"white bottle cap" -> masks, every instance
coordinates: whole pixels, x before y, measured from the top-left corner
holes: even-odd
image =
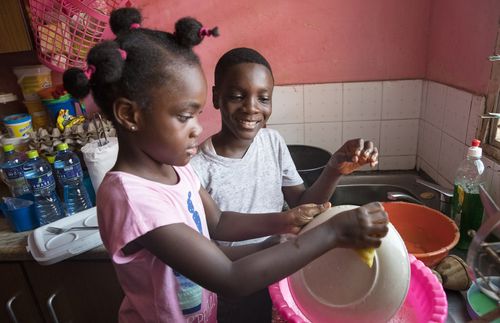
[[[482,157],[482,148],[480,147],[479,146],[481,142],[477,139],[473,139],[472,142],[472,146],[468,148],[467,155],[469,157],[473,157],[478,158]]]

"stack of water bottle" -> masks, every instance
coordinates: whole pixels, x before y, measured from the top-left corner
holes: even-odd
[[[57,146],[57,151],[52,165],[35,150],[28,151],[26,155],[16,152],[12,145],[4,145],[4,159],[0,167],[2,172],[2,178],[9,188],[12,196],[34,201],[36,215],[41,226],[53,222],[66,216],[80,212],[93,206],[88,190],[84,183],[84,176],[79,158],[75,153],[70,150],[67,144],[62,143]]]

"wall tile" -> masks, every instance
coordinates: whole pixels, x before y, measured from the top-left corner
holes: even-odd
[[[419,118],[422,92],[422,80],[403,80],[401,81],[387,81],[383,82],[382,101],[382,119],[406,119]]]
[[[391,155],[416,155],[417,150],[419,123],[419,119],[413,119],[411,120],[385,120],[381,122],[380,149],[380,153],[382,156]]]
[[[423,159],[419,157],[418,156],[418,160],[419,170],[423,171],[428,175],[435,181],[437,182],[439,175],[439,174],[436,169],[435,169],[428,163]]]
[[[269,128],[279,131],[285,140],[286,144],[304,144],[304,124],[284,124],[280,125],[268,125]]]
[[[495,172],[492,178],[491,190],[491,194],[490,194],[495,201],[498,207],[499,205],[500,207],[500,164],[497,164],[495,168]]]
[[[423,80],[421,97],[421,101],[420,116],[421,119],[424,119],[426,109],[428,92],[428,87],[430,82],[426,80]]]
[[[419,155],[432,167],[437,170],[438,168],[439,157],[441,148],[441,143],[442,131],[431,124],[427,122],[423,122],[423,132],[421,148]]]
[[[483,174],[487,190],[491,195],[491,191],[492,187],[491,188],[492,181],[495,171],[495,162],[490,159],[483,156],[482,160],[484,164],[485,167],[484,174]]]
[[[426,108],[425,109],[424,120],[428,122],[441,129],[443,125],[444,111],[445,102],[446,98],[446,86],[435,82],[430,81],[428,85],[427,94]]]
[[[279,124],[304,123],[304,108],[303,89],[303,85],[294,85],[292,86],[275,86],[273,92],[273,112],[267,124]]]
[[[416,158],[415,154],[410,156],[379,156],[379,170],[405,170],[414,169],[416,164]]]
[[[356,121],[354,122],[342,122],[342,144],[351,139],[361,138],[365,140],[369,140],[374,142],[375,146],[380,147],[380,121]]]
[[[304,85],[304,112],[305,122],[323,122],[342,121],[342,83],[334,83],[332,84],[326,84]]]
[[[343,88],[343,121],[364,120],[379,120],[381,116],[382,88],[382,82],[358,82],[356,83],[344,83]]]
[[[472,101],[470,115],[468,121],[468,125],[466,139],[465,144],[470,145],[473,139],[476,138],[476,134],[478,130],[481,126],[481,120],[480,115],[484,114],[485,104],[485,96],[473,96]]]
[[[463,143],[465,143],[470,111],[471,110],[472,94],[451,87],[447,87],[447,91],[445,103],[445,109],[443,131]]]
[[[465,151],[466,147],[463,143],[448,135],[443,133],[441,144],[441,151],[439,161],[438,172],[447,180],[452,183],[454,182],[454,178],[459,165],[465,157]]]
[[[332,122],[330,123],[305,123],[305,139],[304,144],[309,145],[316,146],[327,150],[332,153],[342,146],[342,124],[339,122]]]

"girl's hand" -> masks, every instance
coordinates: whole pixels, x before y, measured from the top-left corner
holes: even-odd
[[[286,221],[287,225],[284,233],[289,233],[296,234],[307,224],[316,216],[325,211],[331,207],[331,202],[326,202],[322,204],[316,204],[312,203],[308,204],[304,204],[288,210],[285,213]]]
[[[326,222],[335,231],[335,247],[351,248],[360,249],[358,248],[379,247],[381,243],[381,239],[388,233],[388,217],[382,205],[378,202],[373,202],[354,209],[339,213]]]
[[[334,153],[328,163],[328,167],[331,167],[335,169],[340,173],[344,175],[349,174],[364,165],[369,163],[373,168],[378,162],[378,150],[371,141],[365,141],[362,139],[353,139],[348,141],[338,150]]]

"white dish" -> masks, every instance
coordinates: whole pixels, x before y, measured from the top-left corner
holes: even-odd
[[[393,317],[402,305],[408,291],[410,279],[410,261],[404,242],[394,227],[389,223],[389,232],[383,239],[380,247],[376,249],[373,267],[369,268],[360,258],[354,250],[341,248],[333,249],[290,276],[289,283],[292,296],[303,314],[312,322],[318,323],[325,322],[387,322]],[[321,214],[308,224],[302,232],[307,231],[341,212],[359,207],[351,205],[336,206]]]
[[[97,220],[96,207],[91,208],[40,227],[32,231],[28,237],[28,244],[27,249],[36,261],[43,265],[48,265],[53,264],[73,256],[77,255],[101,245],[102,241],[100,235],[99,230],[91,230],[71,231],[58,234],[52,234],[45,229],[50,226],[61,228],[65,228],[87,226],[97,226]]]

